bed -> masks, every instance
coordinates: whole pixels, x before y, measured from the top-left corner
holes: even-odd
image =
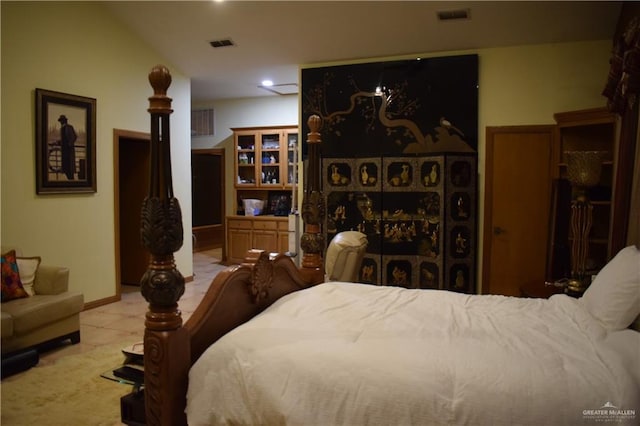
[[[180,208],[172,193],[168,143],[170,100],[166,94],[171,79],[167,69],[158,65],[149,76],[155,94],[150,98],[152,157],[150,193],[143,206],[141,236],[153,259],[141,283],[143,296],[149,301],[144,342],[146,423],[151,424],[181,425],[226,424],[358,425],[469,424],[588,424],[598,421],[637,423],[640,417],[640,332],[629,327],[640,314],[640,245],[632,245],[620,251],[600,273],[580,300],[561,294],[543,300],[484,295],[469,295],[437,290],[416,290],[341,282],[324,282],[322,252],[324,245],[320,225],[324,213],[319,174],[320,119],[309,118],[309,156],[302,209],[304,224],[302,265],[299,269],[288,257],[251,250],[242,265],[230,267],[216,276],[203,300],[183,326],[178,301],[184,289],[184,280],[173,263],[173,252],[181,246]]]

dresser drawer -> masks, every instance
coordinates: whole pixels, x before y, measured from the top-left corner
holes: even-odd
[[[253,229],[260,230],[277,230],[277,222],[274,220],[255,220],[253,225]]]
[[[252,220],[228,219],[228,228],[239,229],[251,229],[252,227]]]

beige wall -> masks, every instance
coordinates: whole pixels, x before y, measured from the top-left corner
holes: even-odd
[[[146,76],[155,64],[164,64],[172,71],[173,82],[169,90],[175,112],[171,119],[174,190],[182,205],[184,230],[191,230],[190,161],[190,81],[128,30],[114,20],[101,4],[88,2],[13,2],[1,1],[1,56],[1,233],[2,245],[19,245],[25,255],[40,255],[44,263],[70,267],[70,288],[84,292],[86,303],[116,295],[114,217],[113,129],[149,132],[148,98],[153,92]],[[35,112],[34,89],[39,88],[89,97],[97,98],[97,190],[96,194],[58,195],[35,195]],[[176,256],[177,265],[184,276],[192,275],[191,237],[187,237],[181,251]]]

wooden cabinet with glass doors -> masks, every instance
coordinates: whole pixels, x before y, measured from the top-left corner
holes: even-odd
[[[298,144],[298,128],[291,126],[233,128],[235,149],[235,214],[227,217],[227,242],[230,261],[240,262],[247,248],[263,249],[270,251],[288,251],[287,217],[276,217],[288,215],[291,209],[292,191],[297,182]],[[245,215],[244,199],[259,199],[265,203],[259,218],[253,218]],[[260,229],[264,223],[265,216],[274,220],[275,229]],[[233,224],[243,225],[236,228]]]
[[[297,161],[298,129],[294,127],[277,127],[273,128],[234,128],[235,153],[236,177],[235,188],[240,192],[245,189],[254,189],[277,190],[290,189],[296,178],[297,180],[295,165]]]
[[[585,266],[587,274],[594,274],[605,265],[611,256],[611,239],[612,219],[615,167],[617,150],[618,128],[617,117],[603,108],[590,109],[558,113],[553,116],[558,124],[553,153],[555,166],[553,172],[555,197],[553,202],[551,243],[547,268],[547,279],[554,280],[568,277],[572,274],[571,267],[572,244],[575,237],[571,228],[571,218],[572,204],[581,194],[587,198],[592,208],[592,218],[590,231],[588,235],[588,255]],[[576,152],[586,152],[598,155],[600,175],[586,188],[572,182],[569,157]],[[588,173],[574,166],[578,173]]]

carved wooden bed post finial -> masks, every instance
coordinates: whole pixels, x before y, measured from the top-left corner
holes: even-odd
[[[304,193],[302,208],[302,215],[304,223],[304,232],[301,238],[301,246],[303,253],[301,272],[310,283],[318,283],[324,281],[324,274],[322,256],[325,244],[321,228],[322,222],[325,212],[324,198],[320,188],[321,177],[320,162],[320,154],[321,140],[319,131],[321,126],[321,118],[317,115],[311,115],[308,120],[310,130],[307,141],[309,145],[309,162],[307,172],[307,182]]]
[[[158,65],[148,75],[155,94],[149,98],[150,106],[148,110],[151,116],[151,160],[149,192],[143,203],[141,218],[141,243],[151,254],[148,268],[141,280],[141,293],[149,303],[149,309],[146,314],[144,344],[145,384],[145,402],[146,422],[151,425],[162,424],[169,425],[186,424],[184,410],[185,402],[172,400],[164,390],[180,388],[186,392],[190,354],[188,332],[182,326],[181,314],[177,302],[184,292],[185,280],[176,267],[173,254],[183,245],[182,217],[179,203],[173,194],[170,155],[170,139],[169,116],[172,112],[171,99],[166,94],[171,81],[171,75],[166,67]],[[167,371],[163,366],[175,366],[179,371]]]

